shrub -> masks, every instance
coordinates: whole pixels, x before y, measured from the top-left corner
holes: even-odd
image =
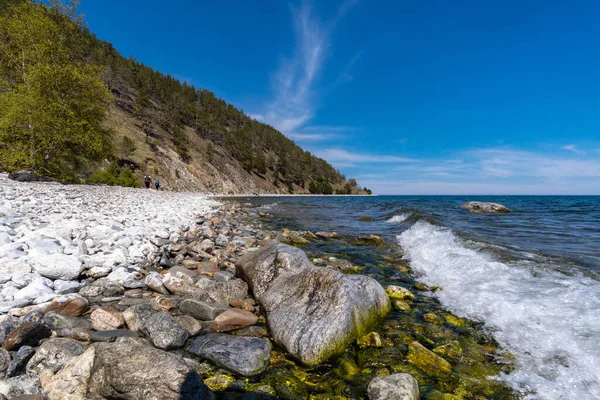
[[[107,170],[94,172],[88,179],[88,183],[100,184],[104,184],[112,186],[139,187],[139,184],[137,179],[130,168],[120,168],[116,162],[113,162]]]

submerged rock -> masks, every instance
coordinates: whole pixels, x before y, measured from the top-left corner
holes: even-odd
[[[345,275],[334,269],[313,267],[303,251],[293,247],[279,243],[273,243],[257,251],[248,253],[238,260],[237,266],[243,278],[249,283],[255,297],[265,311],[267,320],[273,339],[287,349],[287,351],[307,365],[316,365],[342,351],[358,337],[363,335],[390,310],[390,301],[385,291],[377,281],[363,275]]]
[[[60,371],[54,375],[46,374],[40,377],[40,383],[51,400],[79,400],[84,399],[99,400],[105,398],[140,400],[177,400],[184,399],[197,400],[214,399],[213,395],[203,383],[199,375],[188,366],[180,356],[143,345],[124,343],[94,343],[82,354],[68,361]]]
[[[419,400],[419,388],[418,383],[415,378],[408,374],[404,373],[401,373],[392,375],[376,377],[368,384],[367,392],[370,400]]]
[[[414,341],[409,345],[409,351],[406,359],[412,364],[418,367],[424,371],[436,377],[442,377],[448,374],[452,370],[452,366],[443,358],[426,348],[418,342]]]
[[[222,367],[243,376],[252,376],[262,373],[269,365],[271,345],[268,340],[260,338],[227,335],[227,334],[209,333],[193,341],[188,350],[192,353],[202,358],[210,360]]]
[[[486,202],[471,201],[463,204],[460,208],[468,209],[472,213],[507,213],[512,211],[501,204],[496,203]]]

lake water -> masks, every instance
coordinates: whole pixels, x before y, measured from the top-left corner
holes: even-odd
[[[272,223],[294,229],[316,231],[322,230],[335,231],[342,235],[355,236],[373,233],[399,245],[419,281],[443,288],[434,294],[445,308],[457,315],[481,322],[502,346],[516,356],[516,370],[500,377],[526,399],[600,399],[600,197],[536,196],[416,196],[326,197],[309,197],[247,198],[242,200],[270,211]],[[488,215],[470,214],[459,206],[470,200],[491,201],[501,203],[512,209],[513,213]],[[358,221],[359,216],[373,217],[371,222]]]

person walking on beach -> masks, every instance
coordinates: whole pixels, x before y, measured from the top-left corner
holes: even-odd
[[[160,179],[156,178],[155,183],[156,190],[159,190],[160,184],[159,180]]]
[[[144,182],[147,189],[149,189],[151,181],[151,180],[150,176],[146,175],[144,178]]]

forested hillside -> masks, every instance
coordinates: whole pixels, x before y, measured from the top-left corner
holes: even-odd
[[[97,39],[78,18],[74,4],[53,0],[46,5],[30,0],[3,0],[0,4],[0,46],[2,50],[0,65],[0,166],[3,170],[30,169],[68,181],[86,180],[122,184],[137,184],[145,174],[160,178],[163,186],[173,190],[197,190],[223,193],[364,193],[353,180],[349,183],[343,175],[325,161],[305,151],[272,127],[254,120],[232,105],[216,97],[209,91],[197,88],[154,70],[131,58],[127,59],[120,55],[111,44]]]

